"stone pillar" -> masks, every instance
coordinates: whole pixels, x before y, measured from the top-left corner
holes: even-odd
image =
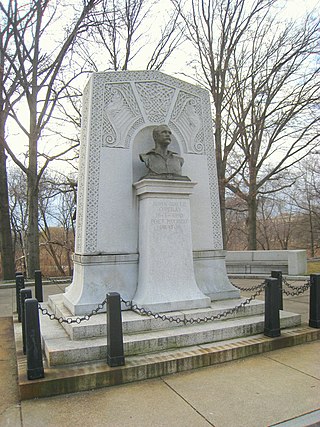
[[[195,279],[193,263],[190,210],[190,196],[196,183],[188,181],[182,181],[154,179],[143,179],[134,184],[139,201],[139,269],[137,290],[132,303],[154,312],[172,311],[208,307],[210,303],[210,298],[204,295],[199,289]]]

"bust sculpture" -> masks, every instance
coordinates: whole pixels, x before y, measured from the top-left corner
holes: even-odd
[[[163,124],[154,128],[153,133],[153,137],[155,144],[155,148],[144,154],[140,154],[140,158],[145,164],[148,169],[148,173],[142,178],[153,179],[161,179],[184,180],[191,180],[187,177],[182,175],[182,167],[185,160],[175,152],[168,150],[168,147],[171,142],[171,131],[167,125]]]

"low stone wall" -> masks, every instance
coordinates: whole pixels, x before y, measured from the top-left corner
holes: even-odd
[[[283,274],[294,275],[305,275],[307,272],[307,261],[306,250],[278,250],[266,251],[258,250],[256,251],[227,251],[226,256],[226,262],[227,272],[230,274],[269,274],[271,270],[281,270]]]

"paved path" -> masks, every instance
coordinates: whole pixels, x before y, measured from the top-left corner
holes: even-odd
[[[282,427],[320,426],[320,341],[280,350],[223,364],[146,381],[92,391],[41,399],[20,402],[17,389],[15,358],[11,315],[15,307],[15,289],[0,289],[0,312],[2,317],[0,324],[0,427],[76,427],[99,426],[114,427],[136,426],[191,427],[213,426],[218,427],[264,427],[278,424]],[[298,297],[285,297],[283,309],[302,313],[304,323],[308,320],[308,293]],[[44,296],[62,292],[63,285],[44,286]],[[233,280],[240,285],[246,287],[248,280]]]

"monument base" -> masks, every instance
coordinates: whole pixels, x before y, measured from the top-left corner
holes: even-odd
[[[144,179],[134,184],[139,200],[139,269],[137,290],[132,303],[151,311],[170,311],[210,307],[210,298],[204,295],[197,286],[194,274],[191,229],[190,204],[189,197],[196,183],[189,181],[178,181],[154,179]]]
[[[166,313],[167,319],[180,319],[180,322],[164,320],[160,317],[141,315],[130,310],[122,312],[122,323],[124,352],[126,360],[131,356],[145,357],[149,354],[176,349],[180,351],[185,347],[202,346],[211,343],[264,333],[264,301],[254,300],[249,304],[242,307],[236,312],[223,316],[222,314],[245,302],[246,298],[241,299],[221,301],[211,304],[208,308],[178,311]],[[99,313],[80,323],[60,323],[52,320],[47,316],[40,316],[43,349],[48,366],[55,367],[106,360],[107,356],[107,317],[105,313]],[[47,308],[49,312],[54,312],[57,317],[69,318],[70,314],[63,304],[62,294],[50,296],[48,305],[42,304],[43,308]],[[301,315],[280,311],[280,320],[281,328],[292,328],[301,324]],[[216,317],[220,313],[221,320],[202,322],[198,323],[197,319]],[[192,323],[184,324],[184,319],[188,320],[195,319]]]
[[[75,254],[74,259],[74,272],[72,284],[66,290],[63,296],[64,304],[73,315],[85,315],[96,309],[98,305],[105,299],[108,292],[116,292],[120,293],[121,297],[126,300],[131,300],[136,290],[136,286],[138,270],[138,253],[133,254],[115,254],[93,255],[81,255]]]
[[[194,251],[193,256],[194,268],[196,280],[199,288],[205,295],[209,296],[212,301],[218,301],[228,299],[233,299],[240,298],[240,290],[234,287],[230,282],[227,275],[225,260],[226,251],[222,250],[208,250],[204,251]]]

